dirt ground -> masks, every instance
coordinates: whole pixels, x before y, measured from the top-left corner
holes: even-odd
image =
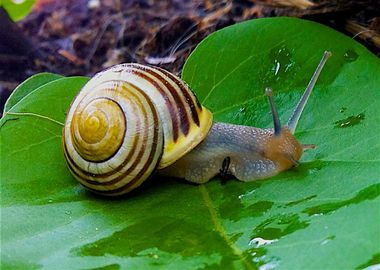
[[[181,0],[70,0],[63,1],[54,0],[38,0],[30,14],[22,20],[16,23],[11,22],[4,10],[0,7],[0,107],[1,111],[6,99],[14,88],[27,77],[40,72],[53,72],[68,76],[73,75],[90,75],[109,66],[124,62],[135,62],[160,66],[179,75],[185,60],[198,43],[207,35],[219,29],[245,20],[265,17],[286,16],[298,17],[315,21],[329,26],[359,41],[374,53],[380,57],[380,4],[376,1],[346,1],[334,0],[330,1],[306,0],[195,0],[191,1]]]

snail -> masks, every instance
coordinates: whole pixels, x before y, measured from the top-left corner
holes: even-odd
[[[275,128],[260,129],[255,127],[213,122],[212,114],[208,109],[201,105],[186,83],[174,75],[160,68],[135,64],[120,64],[96,74],[80,91],[70,106],[63,131],[63,148],[66,161],[71,172],[80,183],[93,192],[110,196],[125,194],[141,185],[150,175],[156,172],[162,175],[182,178],[195,183],[205,183],[218,174],[235,176],[238,180],[247,181],[271,177],[298,164],[304,149],[313,145],[301,145],[293,135],[300,117],[318,77],[331,52],[325,52],[302,97],[296,107],[286,126],[281,127],[270,88],[266,89]]]

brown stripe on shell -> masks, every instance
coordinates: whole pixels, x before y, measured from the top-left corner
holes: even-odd
[[[68,163],[69,166],[71,170],[78,178],[82,179],[87,182],[92,182],[90,183],[94,185],[99,184],[103,184],[105,183],[101,183],[84,178],[81,174],[85,175],[86,176],[100,178],[105,178],[110,176],[121,170],[132,156],[134,152],[130,150],[130,152],[123,162],[116,168],[109,172],[105,173],[95,174],[97,173],[91,173],[83,169],[77,165],[69,154],[66,155]],[[138,137],[135,137],[132,146],[131,150],[132,149],[136,148],[138,143]],[[68,154],[67,148],[65,143],[64,146],[64,152]],[[90,162],[93,163],[95,162]]]
[[[144,133],[142,137],[143,137],[143,141],[142,146],[140,149],[136,158],[126,172],[125,172],[121,175],[109,181],[101,183],[101,182],[94,181],[89,179],[85,181],[92,185],[96,185],[109,186],[117,183],[121,180],[127,175],[131,173],[142,160],[142,156],[143,156],[145,151],[145,147],[147,143],[147,137],[145,136],[146,134]],[[103,174],[101,177],[97,177],[99,178],[103,178]],[[147,122],[146,119],[145,122]],[[128,181],[127,185],[129,183]],[[118,168],[120,167],[119,165]]]
[[[123,138],[120,142],[114,153],[113,153],[107,158],[102,160],[96,161],[91,160],[87,159],[79,153],[77,146],[79,143],[74,135],[72,138],[74,148],[76,151],[85,161],[93,163],[102,163],[112,158],[116,155],[119,150],[121,145],[124,140],[126,134],[127,126],[127,121],[125,117],[125,115],[123,112],[123,117],[125,125],[125,129],[124,131]],[[108,100],[114,103],[119,107],[122,112],[123,110],[119,103],[112,99],[107,97],[100,97],[98,98],[90,100],[93,101],[97,100],[104,99]],[[72,131],[74,127],[73,126],[73,122],[71,122],[70,131],[71,129],[71,134],[75,134]],[[113,90],[111,89],[104,89],[107,90]]]
[[[177,117],[176,108],[176,104],[172,104],[170,100],[170,99],[167,98],[167,94],[161,86],[153,79],[146,75],[142,72],[139,70],[148,71],[145,69],[143,69],[139,66],[134,65],[130,65],[130,67],[135,68],[130,70],[131,73],[146,80],[154,86],[159,92],[165,101],[166,107],[168,108],[170,115],[172,123],[173,129],[173,141],[176,142],[178,138],[179,129],[179,125]]]
[[[68,159],[72,162],[76,169],[85,175],[94,177],[99,178],[105,178],[110,176],[124,168],[127,163],[132,157],[134,153],[133,149],[135,149],[136,148],[140,138],[135,136],[134,139],[130,153],[128,155],[122,163],[116,168],[109,172],[105,173],[96,174],[87,172],[81,168],[72,160],[71,155]],[[138,117],[137,120],[136,129],[140,129],[141,127],[140,120]],[[88,182],[92,181],[90,182],[95,185],[97,184],[95,183],[103,184],[105,183],[101,183],[90,180],[85,180]],[[143,118],[147,117],[146,111],[144,109],[143,112]],[[76,175],[82,179],[84,178],[77,174],[76,172]],[[135,89],[139,89],[137,87],[131,84]],[[136,97],[131,91],[130,94],[134,95]],[[156,124],[156,122],[153,123]]]
[[[119,171],[125,166],[129,159],[131,159],[132,155],[133,155],[134,151],[130,151],[130,152],[123,162],[116,168],[111,171],[107,173],[98,174],[90,173],[77,165],[69,155],[68,157],[69,161],[75,166],[76,170],[85,175],[100,178],[105,178],[109,176],[114,174],[115,171]],[[136,148],[140,138],[135,136],[132,144],[132,148],[130,149],[134,149]],[[136,128],[139,129],[141,128],[139,118],[137,118]],[[75,173],[79,178],[84,179],[83,177],[76,172]],[[138,87],[134,86],[132,86],[136,88]],[[146,115],[145,113],[144,118]],[[125,87],[122,88],[125,89]]]
[[[152,151],[153,149],[151,147],[151,152],[147,161],[144,165],[144,166],[134,178],[123,186],[120,187],[116,189],[110,190],[104,190],[106,191],[100,190],[95,190],[91,188],[87,187],[93,191],[103,194],[107,194],[110,195],[115,194],[122,193],[128,189],[139,181],[141,176],[145,173],[146,169],[151,165],[152,160],[155,155],[155,153],[157,150],[157,148],[154,148],[155,150],[153,154],[152,155]],[[157,139],[158,135],[157,129],[155,129],[154,138]],[[108,181],[107,184],[108,186]]]
[[[179,116],[181,129],[183,134],[186,135],[188,134],[190,125],[190,122],[184,102],[181,98],[177,90],[169,83],[164,83],[165,86],[168,90],[174,99],[176,103],[176,105],[179,111]],[[150,69],[149,70],[148,68],[143,70],[145,71],[156,78],[162,82],[163,82],[167,81],[167,77],[165,77],[157,72],[158,69],[154,68]]]
[[[71,157],[67,153],[67,149],[65,144],[64,147],[64,151],[68,161],[69,166],[72,172],[79,177],[79,178],[92,185],[98,185],[107,186],[112,185],[116,183],[125,178],[136,166],[140,162],[146,148],[142,147],[140,150],[137,157],[130,168],[126,172],[112,180],[102,183],[94,181],[89,179],[85,179],[79,175],[72,167],[73,165],[84,174],[90,176],[98,178],[102,178],[107,177],[111,175],[116,171],[120,171],[131,157],[133,153],[132,150],[122,164],[112,171],[107,173],[101,174],[96,174],[90,173],[85,171],[74,163]],[[157,149],[155,146],[154,149],[151,150],[147,160],[143,167],[140,171],[137,176],[123,186],[117,189],[105,191],[101,190],[97,190],[89,187],[85,185],[85,187],[96,192],[104,194],[119,193],[118,189],[126,189],[137,182],[142,175],[150,165],[154,156],[155,156]],[[135,86],[133,87],[140,92],[146,99],[148,104],[151,109],[153,116],[154,121],[154,125],[157,126],[158,118],[155,108],[153,104],[150,100],[148,96],[140,89]],[[158,129],[154,128],[154,133],[152,145],[157,145],[158,137]],[[135,138],[132,149],[137,147],[137,143]],[[144,141],[142,145],[145,146],[147,138],[144,138]],[[145,116],[144,119],[148,119]],[[146,116],[146,112],[144,109],[145,114]],[[153,150],[155,151],[152,153]]]
[[[193,94],[197,104],[198,108],[198,109],[202,111],[202,107],[198,99],[193,91],[186,85],[175,76],[169,72],[163,69],[159,68],[156,68],[159,70],[167,76],[172,80],[180,87],[181,91],[183,94],[187,103],[191,110],[192,117],[194,122],[197,126],[200,126],[200,123],[197,110],[196,109],[193,98],[191,96],[188,91],[189,91]]]
[[[130,181],[123,186],[113,190],[96,190],[92,188],[86,187],[92,190],[98,192],[102,194],[110,194],[110,195],[114,194],[121,193],[129,188],[133,185],[137,183],[150,165],[157,151],[157,147],[151,147],[150,152],[148,158],[143,167],[135,177]],[[125,175],[129,174],[132,169],[131,168],[136,166],[141,160],[137,158],[132,166],[122,175],[111,181],[114,183],[107,182],[105,183],[97,183],[97,184],[102,184],[107,186],[112,184],[118,182],[118,180],[123,179]],[[147,99],[149,106],[153,113],[154,122],[158,121],[158,117],[156,113],[154,105],[150,101],[148,96],[143,92],[141,92]],[[155,125],[154,133],[153,138],[153,145],[157,145],[158,138],[158,134],[159,130],[157,129],[157,125]],[[145,149],[142,147],[138,155],[138,156],[142,155]],[[146,137],[143,144],[146,145]]]

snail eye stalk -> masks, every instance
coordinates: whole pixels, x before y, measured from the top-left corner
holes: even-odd
[[[332,54],[328,51],[325,51],[322,58],[315,71],[310,81],[303,94],[292,115],[288,121],[287,126],[293,135],[295,131],[299,120],[301,116],[309,97],[310,97],[311,93],[320,74],[325,64],[328,59]]]
[[[271,110],[273,119],[274,129],[274,135],[276,136],[280,135],[281,131],[281,125],[276,108],[272,97],[273,93],[272,89],[268,87],[268,88],[265,89],[266,96],[267,95]]]

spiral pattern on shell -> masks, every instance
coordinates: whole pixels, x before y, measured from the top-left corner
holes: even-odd
[[[65,156],[69,169],[78,181],[92,191],[106,195],[120,195],[128,192],[137,187],[152,174],[154,170],[166,167],[174,162],[191,150],[205,138],[212,124],[212,115],[207,109],[201,106],[195,96],[184,82],[177,77],[162,69],[135,64],[121,64],[113,67],[97,74],[83,87],[69,109],[63,133],[63,145]]]

